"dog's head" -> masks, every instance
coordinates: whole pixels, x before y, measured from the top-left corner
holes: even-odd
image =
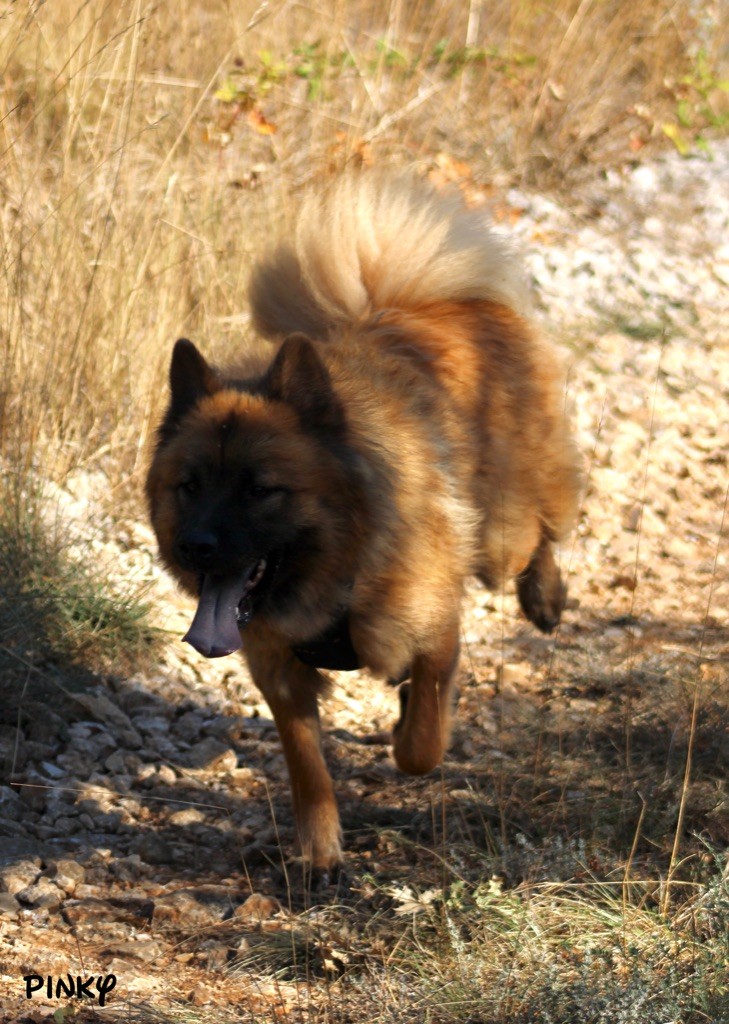
[[[345,419],[328,373],[312,342],[299,334],[286,339],[264,376],[244,383],[218,374],[187,339],[176,342],[170,369],[170,403],[162,423],[147,481],[149,509],[163,560],[187,590],[199,596],[198,612],[185,639],[210,658],[230,653],[241,646],[240,630],[258,614],[295,638],[312,635],[328,621],[345,585],[356,534],[351,511],[358,505],[352,490],[352,454],[347,448]]]

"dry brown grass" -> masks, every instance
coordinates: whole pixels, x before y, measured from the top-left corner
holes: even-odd
[[[470,161],[482,178],[496,175],[548,187],[574,184],[586,164],[631,159],[631,149],[662,135],[658,125],[675,111],[681,74],[691,72],[702,44],[711,68],[723,44],[718,12],[709,31],[693,3],[563,0],[550,4],[367,4],[353,0],[312,5],[196,2],[172,9],[139,0],[56,0],[53,4],[15,3],[0,20],[0,115],[2,270],[0,277],[0,335],[5,385],[0,408],[4,452],[10,463],[61,478],[73,466],[102,463],[113,482],[114,501],[136,491],[151,427],[159,410],[163,372],[172,340],[183,332],[201,336],[214,350],[228,348],[246,334],[246,281],[251,254],[264,244],[271,224],[303,183],[352,159],[429,165],[438,153]],[[214,97],[227,80],[229,100]]]

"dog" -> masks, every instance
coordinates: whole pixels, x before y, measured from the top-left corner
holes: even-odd
[[[178,340],[171,356],[169,405],[159,428],[146,486],[150,514],[164,564],[199,604],[185,640],[207,657],[220,657],[241,649],[275,719],[288,766],[300,853],[306,865],[327,877],[343,860],[335,790],[322,753],[318,705],[326,680],[320,669],[361,669],[405,683],[400,717],[392,734],[395,763],[405,772],[423,775],[438,765],[450,740],[451,690],[459,654],[459,615],[465,580],[474,574],[493,589],[512,577],[525,615],[544,632],[557,627],[567,595],[554,554],[574,524],[581,484],[580,461],[567,424],[560,361],[530,323],[525,285],[512,250],[479,214],[414,177],[363,172],[342,177],[321,193],[308,196],[289,235],[254,267],[249,290],[253,325],[265,342],[241,363],[223,370],[210,365],[190,340]]]

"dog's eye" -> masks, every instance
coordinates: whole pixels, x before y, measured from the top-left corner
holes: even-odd
[[[179,482],[177,489],[179,494],[188,495],[195,495],[199,490],[199,485],[198,480],[194,477],[186,477]]]
[[[250,487],[250,494],[255,498],[264,498],[276,493],[281,492],[283,489],[279,487],[260,484],[252,484]]]

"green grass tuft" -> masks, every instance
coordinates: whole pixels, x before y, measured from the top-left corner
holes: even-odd
[[[82,555],[82,548],[61,539],[57,526],[49,525],[48,504],[40,497],[17,501],[11,496],[0,515],[0,644],[35,665],[39,657],[45,662],[78,662],[89,668],[101,670],[138,668],[141,660],[150,658],[161,635],[148,621],[148,606],[144,600],[144,586],[128,580],[111,584],[105,566],[92,563],[93,549]]]
[[[563,1024],[574,1021],[583,1024],[664,1024],[668,1021],[696,1024],[729,1020],[729,934],[724,927],[729,916],[729,886],[717,863],[717,870],[707,887],[687,887],[685,901],[670,918],[647,906],[648,885],[633,886],[634,902],[627,901],[621,884],[548,883],[504,892],[495,880],[471,887],[458,880],[443,892],[414,893],[409,889],[396,893],[397,912],[412,919],[390,967],[408,980],[432,1020],[477,1024]]]

